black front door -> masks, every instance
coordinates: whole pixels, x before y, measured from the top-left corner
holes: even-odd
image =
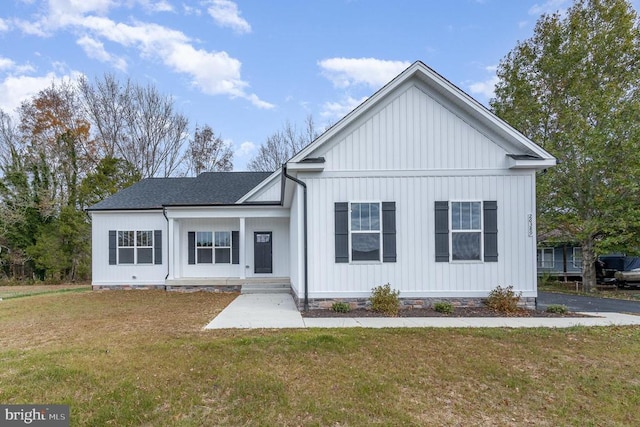
[[[254,255],[255,273],[272,273],[272,232],[254,232]]]

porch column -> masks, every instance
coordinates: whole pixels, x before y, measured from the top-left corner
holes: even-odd
[[[168,275],[167,279],[170,280],[175,278],[175,269],[174,262],[175,264],[174,248],[175,244],[174,221],[176,221],[172,218],[169,218],[168,225],[168,231],[166,239],[167,245],[168,255],[167,259],[168,265]]]
[[[240,279],[246,279],[246,258],[245,254],[246,250],[245,229],[245,218],[240,216],[239,221],[240,221],[239,228],[239,238],[240,244],[239,257]]]

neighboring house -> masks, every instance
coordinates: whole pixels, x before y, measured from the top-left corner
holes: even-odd
[[[538,244],[537,255],[537,259],[538,275],[549,275],[567,280],[572,279],[576,279],[581,280],[582,274],[582,247],[576,243],[542,241]]]
[[[497,286],[513,286],[531,306],[537,295],[536,281],[535,172],[553,166],[556,159],[427,66],[417,61],[287,162],[281,169],[271,174],[243,172],[205,173],[195,178],[148,178],[91,207],[93,234],[93,288],[152,286],[170,289],[201,287],[236,289],[246,283],[286,282],[300,306],[326,306],[337,299],[364,303],[375,286],[390,283],[407,305],[427,305],[434,299],[473,304]]]

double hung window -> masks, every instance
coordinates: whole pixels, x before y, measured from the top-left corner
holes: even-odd
[[[154,234],[152,230],[138,231],[127,230],[129,231],[118,231],[117,238],[117,244],[118,264],[152,264],[154,248],[153,239]]]
[[[212,236],[212,232],[208,231],[197,231],[196,234],[196,249],[197,263],[200,264],[213,263],[213,248],[212,250],[213,243]]]
[[[551,247],[547,247],[545,248],[539,248],[537,251],[537,266],[540,268],[554,268],[554,249]]]
[[[482,231],[482,206],[481,202],[451,202],[451,238],[452,260],[481,260],[482,247],[481,243]]]
[[[215,263],[231,263],[231,248],[232,244],[231,240],[231,232],[227,231],[215,231]]]
[[[381,226],[380,203],[351,203],[351,257],[352,261],[380,261],[381,245]]]

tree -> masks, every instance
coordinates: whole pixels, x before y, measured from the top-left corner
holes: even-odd
[[[101,159],[95,170],[87,175],[80,185],[79,192],[79,199],[80,207],[84,209],[93,205],[103,200],[107,197],[137,182],[141,179],[138,171],[125,160],[112,157],[106,157]]]
[[[628,248],[640,229],[640,209],[637,202],[640,195],[640,73],[640,35],[636,13],[626,0],[577,0],[565,15],[543,15],[537,23],[532,38],[519,43],[501,62],[498,69],[499,82],[491,106],[497,114],[559,159],[558,165],[539,176],[538,185],[539,228],[542,232],[556,230],[580,240],[582,246],[583,282],[587,290],[596,288],[595,263],[597,251]]]
[[[108,74],[92,85],[85,79],[81,79],[78,85],[86,112],[99,135],[100,147],[105,157],[120,157],[135,167],[143,178],[152,177],[167,177],[177,173],[182,159],[183,146],[188,137],[188,119],[183,115],[175,111],[173,99],[169,96],[162,95],[153,85],[142,86],[127,80],[124,84],[120,84],[113,75]]]
[[[56,197],[60,207],[66,205],[76,206],[77,202],[77,188],[81,179],[93,166],[96,161],[96,153],[94,144],[90,137],[90,125],[83,115],[75,88],[69,83],[63,82],[59,84],[52,83],[50,87],[41,91],[31,100],[23,102],[19,110],[20,120],[19,127],[23,152],[32,162],[37,162],[38,157],[45,157],[60,186],[60,191]]]
[[[301,132],[288,121],[284,125],[281,131],[277,131],[267,138],[265,142],[260,148],[257,155],[248,163],[247,168],[251,171],[263,171],[270,172],[276,170],[303,148],[314,140],[319,134],[316,130],[312,116],[308,116],[305,122],[305,127]]]
[[[194,175],[198,175],[203,172],[214,171],[231,171],[233,168],[233,152],[230,147],[219,137],[215,135],[212,129],[209,125],[205,125],[201,130],[197,125],[196,127],[193,139],[189,143],[189,147],[186,155],[186,159],[189,164],[189,171]]]

